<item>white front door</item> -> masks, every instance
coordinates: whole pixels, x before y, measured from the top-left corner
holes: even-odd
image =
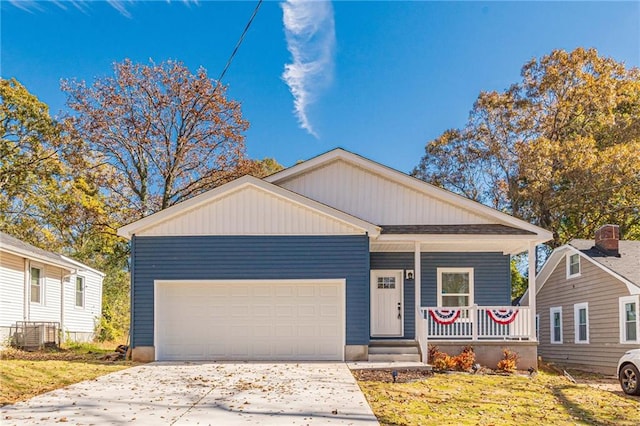
[[[403,270],[371,270],[371,336],[399,337],[403,335],[403,321],[404,317],[403,296]]]

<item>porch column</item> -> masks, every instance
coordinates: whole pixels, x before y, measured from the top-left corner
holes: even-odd
[[[530,242],[528,250],[528,299],[530,310],[530,340],[536,341],[536,332],[535,328],[536,320],[536,284],[535,280],[536,270],[536,246],[535,242]]]
[[[420,242],[415,242],[414,251],[414,279],[415,303],[416,317],[415,315],[416,323],[416,333],[418,333],[419,327],[423,324],[418,315],[418,309],[421,305],[421,246]]]
[[[427,331],[419,309],[421,305],[421,244],[417,240],[414,244],[414,275],[415,307],[414,305],[415,313],[415,332],[416,334],[415,339],[418,343],[420,347],[421,357],[421,361],[426,364],[428,361]]]

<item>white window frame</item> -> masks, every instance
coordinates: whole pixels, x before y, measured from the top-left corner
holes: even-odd
[[[83,276],[77,276],[75,277],[74,286],[74,302],[75,308],[80,309],[84,309],[85,307],[86,285],[86,278]],[[82,280],[82,304],[78,306],[78,280]]]
[[[632,295],[630,296],[619,297],[619,319],[620,341],[621,344],[634,344],[636,345],[640,343],[640,295]],[[636,307],[636,340],[626,340],[625,338],[626,330],[625,305],[629,303],[635,303]]]
[[[30,304],[39,305],[44,305],[45,297],[45,270],[44,265],[30,263],[29,268],[29,300]],[[33,269],[39,270],[39,277],[38,281],[39,293],[39,298],[37,302],[33,301],[32,274]]]
[[[437,306],[443,306],[442,302],[443,298],[442,291],[442,273],[468,273],[469,277],[469,289],[468,298],[469,302],[468,306],[474,306],[474,268],[464,267],[441,267],[443,268],[437,267]],[[452,294],[448,294],[447,296],[463,295],[467,295],[467,293],[456,293]]]
[[[562,311],[562,307],[550,307],[550,344],[563,344],[563,324]],[[560,340],[555,342],[554,337],[554,313],[559,313],[560,323]]]
[[[539,343],[540,337],[539,338],[540,325],[540,314],[536,314],[535,319],[535,331],[536,339]]]
[[[566,259],[566,277],[567,279],[574,278],[581,276],[581,257],[579,253],[570,253],[572,254],[567,254]],[[573,274],[571,274],[571,260],[573,257],[577,257],[578,272]]]
[[[588,302],[583,302],[585,303],[580,303],[574,304],[574,324],[575,338],[574,342],[577,344],[589,344],[589,334],[590,336],[589,327],[589,315]],[[580,317],[579,313],[583,308],[586,312],[586,340],[580,340],[580,325],[579,323]]]

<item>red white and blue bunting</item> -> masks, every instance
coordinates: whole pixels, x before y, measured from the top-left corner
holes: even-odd
[[[439,324],[445,325],[449,325],[454,323],[459,317],[461,312],[460,309],[429,309],[429,313],[435,322]]]
[[[510,310],[504,309],[488,309],[487,312],[488,316],[495,322],[502,325],[506,325],[512,323],[515,319],[518,312],[517,310],[509,309]]]

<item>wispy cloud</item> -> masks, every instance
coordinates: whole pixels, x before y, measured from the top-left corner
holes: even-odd
[[[327,1],[288,0],[281,4],[283,12],[283,20],[288,50],[292,57],[292,63],[285,65],[285,70],[282,77],[288,86],[294,98],[294,111],[301,127],[313,136],[318,137],[309,120],[307,108],[316,100],[320,90],[331,82],[334,63],[335,35],[334,13],[332,3]]]
[[[45,11],[43,7],[47,2],[44,2],[36,0],[8,0],[10,4],[25,11],[32,13]],[[97,1],[95,0],[51,0],[48,2],[64,10],[68,10],[68,4],[83,12],[87,13],[90,3]],[[128,18],[132,17],[129,7],[135,3],[135,0],[106,0],[108,4],[116,10],[123,16]],[[199,6],[199,0],[181,0],[181,3],[185,4],[188,8],[192,4]],[[167,0],[167,4],[171,2],[171,0]]]

